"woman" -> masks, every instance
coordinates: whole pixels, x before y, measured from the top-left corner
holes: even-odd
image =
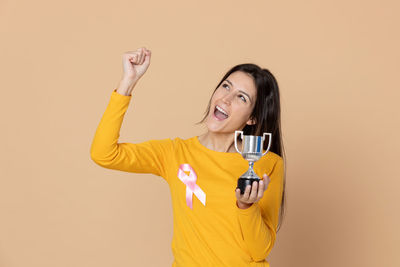
[[[285,175],[281,141],[279,92],[277,82],[270,72],[253,64],[242,64],[234,67],[227,72],[214,91],[203,119],[200,123],[205,123],[208,131],[202,135],[183,140],[179,138],[148,141],[136,144],[128,143],[118,143],[119,133],[124,116],[132,97],[131,92],[150,64],[151,52],[144,47],[134,51],[128,51],[123,56],[123,66],[124,74],[117,89],[112,92],[110,101],[97,128],[91,148],[91,157],[95,163],[105,168],[136,173],[150,173],[160,176],[168,183],[171,193],[173,211],[174,233],[172,243],[174,259],[172,266],[236,266],[270,266],[266,259],[274,244],[284,208]],[[272,133],[271,147],[268,153],[254,164],[254,170],[263,179],[258,183],[254,182],[242,195],[237,187],[237,180],[248,168],[248,162],[234,149],[234,134],[235,130],[243,130],[245,134],[260,135],[264,132]],[[238,139],[239,147],[242,142]]]

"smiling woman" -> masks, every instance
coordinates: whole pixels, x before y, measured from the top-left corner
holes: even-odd
[[[261,136],[265,132],[272,133],[272,138],[270,151],[278,155],[285,161],[281,129],[281,119],[280,96],[278,84],[276,79],[268,69],[263,69],[255,64],[246,63],[234,66],[223,77],[216,87],[208,104],[204,117],[198,124],[206,122],[208,133],[198,137],[206,146],[215,147],[211,142],[207,144],[207,140],[211,136],[219,136],[227,134],[232,136],[235,130],[231,129],[241,129],[245,135],[254,135]],[[285,194],[286,172],[284,172],[281,204],[278,227],[278,232],[282,223],[285,209]],[[221,122],[229,117],[230,110],[237,115],[230,121]],[[221,109],[228,115],[224,118],[217,114],[216,109]],[[232,144],[228,151],[235,152]],[[265,141],[263,149],[267,149],[267,144]],[[240,143],[239,138],[236,142]],[[210,110],[214,111],[212,114]]]
[[[97,164],[105,168],[136,173],[152,173],[164,179],[170,187],[173,211],[174,225],[172,247],[174,258],[173,266],[270,266],[266,259],[274,245],[283,210],[285,181],[285,167],[281,143],[279,90],[275,79],[269,71],[252,64],[244,64],[233,67],[221,80],[213,93],[202,121],[207,127],[206,133],[187,139],[177,137],[173,139],[151,140],[140,143],[119,143],[118,138],[123,119],[132,97],[131,93],[137,82],[146,71],[150,63],[151,52],[144,48],[133,51],[128,51],[123,56],[124,75],[117,89],[113,90],[109,103],[97,128],[90,151],[91,158]],[[234,148],[234,134],[235,130],[243,130],[245,134],[260,135],[264,132],[272,132],[272,141],[271,150],[254,165],[254,171],[264,178],[259,184],[255,183],[241,195],[235,190],[238,178],[248,168],[248,164]]]

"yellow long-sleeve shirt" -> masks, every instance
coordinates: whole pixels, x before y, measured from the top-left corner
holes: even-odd
[[[283,159],[271,151],[254,164],[254,171],[261,177],[265,173],[270,177],[271,181],[261,200],[246,209],[237,208],[235,191],[238,179],[249,167],[248,162],[238,153],[231,153],[219,152],[209,149],[200,143],[197,136],[185,140],[178,138],[173,139],[153,140],[135,144],[131,143],[118,143],[121,125],[132,96],[121,95],[114,90],[111,94],[110,100],[96,131],[91,148],[91,157],[95,163],[105,168],[136,173],[151,173],[161,177],[168,183],[171,193],[173,212],[173,228],[172,250],[174,257],[173,267],[217,266],[219,267],[270,266],[266,259],[275,243],[279,209],[281,204],[283,185]],[[204,200],[200,194],[193,194],[182,178],[190,176],[190,172],[178,171],[183,164],[188,164],[197,178],[196,184],[204,194]],[[187,194],[192,196],[192,208],[187,204]]]

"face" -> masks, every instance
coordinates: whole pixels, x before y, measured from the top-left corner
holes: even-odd
[[[257,91],[255,86],[253,77],[251,75],[241,71],[237,71],[232,73],[226,78],[216,90],[211,100],[210,110],[205,123],[209,131],[221,133],[234,133],[234,131],[243,129],[247,123],[250,125],[255,124],[255,121],[249,119],[255,105]]]

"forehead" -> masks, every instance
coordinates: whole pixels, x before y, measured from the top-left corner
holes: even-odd
[[[245,72],[239,71],[238,71],[231,73],[227,78],[233,85],[234,89],[243,91],[250,95],[253,99],[256,95],[256,91],[257,92],[253,77],[249,74]]]

